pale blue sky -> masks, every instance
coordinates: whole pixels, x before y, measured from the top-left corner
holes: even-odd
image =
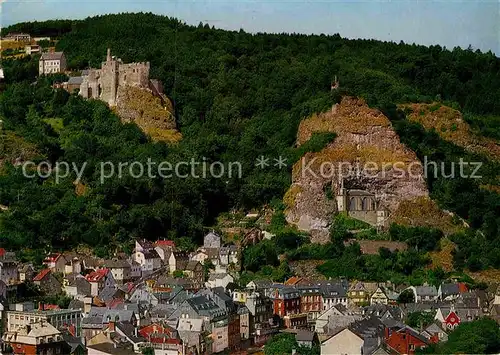
[[[287,32],[339,34],[351,38],[368,38],[424,44],[439,44],[450,49],[457,45],[465,48],[470,44],[475,48],[500,54],[500,0],[436,1],[413,0],[409,1],[332,1],[325,0],[321,1],[241,0],[226,1],[208,0],[149,1],[135,0],[64,0],[6,0],[3,5],[2,14],[2,25],[8,25],[16,22],[60,18],[82,18],[93,15],[109,13],[146,11],[176,17],[190,24],[197,24],[202,21],[219,28],[239,30],[241,28],[250,32]]]

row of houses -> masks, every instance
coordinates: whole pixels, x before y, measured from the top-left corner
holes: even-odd
[[[36,309],[30,303],[11,305],[6,313],[6,331],[3,337],[5,343],[13,348],[26,349],[25,338],[36,335],[41,327],[50,334],[54,349],[69,346],[62,337],[79,338],[75,348],[107,354],[113,354],[112,349],[124,354],[140,353],[144,347],[152,347],[160,354],[217,353],[223,351],[235,352],[253,346],[262,346],[270,337],[280,331],[293,332],[301,343],[311,346],[316,342],[321,342],[321,353],[366,354],[413,353],[418,349],[439,341],[446,341],[448,333],[458,324],[476,319],[483,316],[480,297],[476,292],[466,291],[453,300],[414,303],[403,306],[378,303],[361,308],[349,302],[347,306],[341,301],[326,310],[321,310],[320,298],[311,297],[311,291],[305,287],[269,283],[264,280],[250,282],[244,290],[225,290],[219,287],[188,290],[175,283],[175,279],[160,281],[166,275],[154,275],[144,284],[107,285],[96,297],[88,296],[74,299],[66,311],[53,306],[41,305]],[[409,314],[415,312],[433,312],[434,322],[419,330],[407,326],[404,322]],[[308,287],[318,284],[323,289],[343,289],[345,295],[350,288],[344,279],[326,282],[313,282]],[[316,317],[308,317],[312,313],[317,313]],[[162,288],[154,287],[161,282]],[[44,343],[44,347],[48,347],[49,341]]]
[[[41,272],[23,273],[24,281],[33,280],[45,294],[65,294],[73,298],[67,310],[54,305],[10,304],[0,302],[5,320],[4,345],[19,350],[19,355],[35,343],[35,351],[60,351],[72,354],[68,348],[82,353],[111,354],[140,353],[146,347],[154,348],[155,354],[181,354],[233,352],[264,345],[271,336],[282,331],[294,333],[299,343],[308,346],[319,343],[324,354],[340,352],[358,354],[411,353],[434,342],[446,340],[447,334],[460,324],[485,316],[500,318],[500,297],[492,290],[468,290],[463,283],[447,282],[438,286],[397,286],[388,282],[380,283],[340,280],[321,280],[293,277],[282,283],[276,283],[269,280],[253,280],[242,288],[237,285],[239,250],[233,246],[224,246],[216,232],[209,232],[202,246],[192,253],[178,251],[174,242],[165,240],[155,241],[137,240],[131,255],[116,255],[114,259],[103,260],[71,253],[55,253],[47,255]],[[14,254],[0,251],[7,269],[0,272],[3,277],[21,284],[21,269],[31,269],[15,260]],[[405,321],[412,312],[426,312],[432,315],[433,323],[417,329],[408,326]],[[401,292],[412,293],[413,302],[405,304],[397,303]],[[208,250],[216,250],[213,257],[200,258]],[[42,344],[36,338],[48,333]]]

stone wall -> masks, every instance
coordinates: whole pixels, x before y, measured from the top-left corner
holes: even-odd
[[[101,64],[101,69],[90,69],[87,75],[83,76],[83,82],[80,87],[80,93],[83,97],[88,98],[99,99],[106,102],[111,106],[116,106],[118,93],[120,89],[129,86],[141,88],[145,89],[149,89],[149,74],[150,66],[149,62],[144,62],[125,64],[118,58],[112,57],[108,48],[107,60]]]

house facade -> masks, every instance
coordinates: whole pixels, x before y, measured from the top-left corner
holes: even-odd
[[[64,273],[65,271],[65,266],[67,262],[66,258],[62,254],[58,253],[51,253],[44,259],[43,264],[44,265],[49,269],[54,272],[59,273]]]
[[[204,238],[204,242],[203,247],[206,248],[215,248],[219,249],[221,246],[221,237],[213,231],[210,231]]]
[[[417,349],[425,348],[432,343],[438,340],[434,338],[428,339],[408,327],[404,327],[400,329],[396,329],[386,328],[385,331],[384,341],[386,345],[390,350],[399,354],[407,354],[411,355],[415,353]]]
[[[65,56],[63,52],[54,52],[50,53],[43,53],[40,59],[39,64],[39,75],[45,75],[65,72],[67,68],[66,60]]]
[[[382,304],[386,305],[389,303],[389,299],[385,291],[382,287],[378,287],[376,291],[370,296],[370,305],[378,304]]]
[[[348,293],[349,301],[355,305],[360,306],[368,304],[370,295],[369,293],[362,282],[355,282],[349,289]]]
[[[53,274],[51,270],[47,269],[43,269],[39,274],[37,274],[33,280],[34,284],[40,287],[43,292],[50,295],[54,295],[61,292],[61,283]]]
[[[363,348],[364,342],[363,338],[353,332],[350,329],[346,328],[335,334],[329,338],[321,344],[321,355],[341,354],[344,355],[358,355],[363,353]]]

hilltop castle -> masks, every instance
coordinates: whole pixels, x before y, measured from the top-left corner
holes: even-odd
[[[144,62],[125,64],[118,58],[112,57],[110,49],[108,49],[106,61],[102,63],[101,69],[90,69],[82,74],[82,82],[80,86],[80,94],[85,98],[90,98],[99,99],[106,102],[111,106],[116,106],[119,88],[129,86],[151,90],[157,96],[161,96],[162,89],[158,81],[149,81],[150,62]]]

